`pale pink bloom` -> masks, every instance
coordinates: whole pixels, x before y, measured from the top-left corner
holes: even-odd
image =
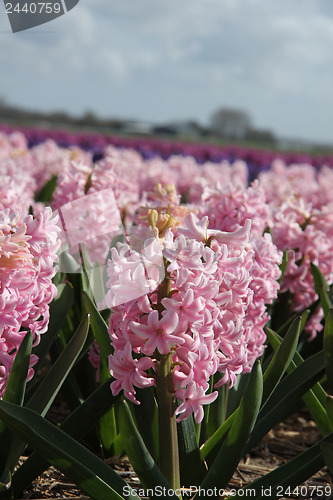
[[[264,190],[268,201],[273,207],[278,207],[292,196],[296,198],[300,198],[307,202],[319,199],[321,195],[316,178],[316,170],[311,164],[296,164],[286,165],[282,159],[277,159],[272,162],[271,168],[267,171],[260,173],[259,180],[261,186]]]
[[[159,297],[161,290],[158,283],[156,291],[148,292],[138,300],[134,298],[125,304],[114,305],[110,321],[109,331],[114,349],[114,357],[123,356],[124,350],[130,348],[140,360],[150,356],[153,369],[157,360],[153,357],[157,352],[162,355],[171,354],[174,367],[174,385],[177,397],[181,402],[179,421],[194,411],[197,422],[203,417],[202,405],[216,397],[205,394],[209,384],[209,378],[218,371],[224,374],[223,383],[230,385],[235,383],[237,374],[241,373],[248,362],[246,337],[243,323],[247,308],[252,303],[253,291],[249,288],[253,251],[245,248],[248,238],[249,226],[248,222],[244,228],[240,227],[230,237],[224,231],[222,240],[231,242],[229,246],[212,238],[208,246],[203,242],[181,233],[181,228],[174,233],[170,227],[160,243],[171,291],[169,296]],[[113,251],[109,266],[118,285],[122,281],[124,288],[121,293],[129,299],[135,286],[128,281],[128,269],[132,269],[134,258],[128,245]],[[208,225],[190,214],[186,230],[191,226],[200,240],[202,236],[196,229]],[[113,384],[117,391],[123,387],[122,379],[125,375],[118,374],[119,382]],[[111,293],[116,296],[117,285],[110,282]],[[138,275],[138,283],[142,290],[142,275]],[[132,387],[128,391],[130,398],[134,399]],[[115,277],[123,272],[126,278]],[[132,365],[127,363],[129,374]],[[152,251],[150,259],[155,257]],[[116,371],[112,373],[117,378]]]
[[[208,386],[208,381],[211,375],[215,374],[218,368],[218,359],[215,353],[216,347],[213,342],[208,343],[210,344],[200,343],[195,350],[194,345],[186,346],[180,346],[177,350],[177,365],[175,368],[174,376],[175,388],[179,387],[183,388],[189,385],[193,381],[199,386],[203,387],[206,390]]]
[[[177,419],[178,422],[189,417],[193,412],[196,424],[202,421],[204,415],[204,411],[201,405],[207,404],[211,404],[218,396],[217,390],[210,394],[205,394],[206,390],[192,382],[187,388],[181,388],[176,390],[175,397],[183,401],[180,405],[175,412],[176,415],[181,415]]]
[[[108,263],[108,273],[109,281],[106,283],[109,289],[105,298],[106,305],[111,309],[117,305],[131,301],[155,290],[161,281],[162,272],[164,271],[162,259],[161,246],[159,242],[156,238],[151,238],[146,241],[142,252],[138,252],[134,250],[127,244],[118,243],[117,248],[111,248],[112,259]]]
[[[174,155],[166,160],[160,158],[156,158],[142,163],[140,188],[141,193],[152,191],[155,186],[159,183],[165,185],[175,185],[178,193],[182,196],[183,200],[189,203],[200,203],[201,197],[204,191],[208,187],[214,187],[218,181],[222,186],[230,183],[236,186],[247,187],[248,173],[246,163],[239,160],[231,164],[225,160],[219,163],[206,162],[200,165],[192,156],[184,156]]]
[[[273,219],[270,224],[274,242],[280,250],[287,251],[289,256],[288,266],[281,284],[281,293],[290,291],[292,298],[291,311],[301,311],[311,305],[318,298],[315,292],[310,265],[311,261],[320,268],[329,284],[333,283],[333,274],[332,241],[333,231],[332,202],[333,198],[331,186],[332,176],[332,170],[324,166],[318,171],[312,166],[307,164],[286,166],[282,160],[274,161],[271,170],[260,174],[260,184],[264,191],[272,209]],[[322,327],[321,321],[322,313],[320,308],[309,320],[305,328],[312,339]]]
[[[245,336],[247,345],[246,356],[244,363],[244,371],[250,371],[254,361],[264,350],[265,335],[263,329],[269,317],[266,313],[266,304],[271,303],[277,296],[279,288],[278,279],[280,275],[279,266],[282,260],[282,253],[273,242],[270,234],[262,234],[266,227],[272,224],[273,215],[272,210],[266,201],[265,192],[256,180],[246,189],[230,185],[224,187],[219,186],[205,190],[203,197],[204,204],[202,208],[202,213],[207,213],[210,219],[211,226],[224,231],[234,231],[243,226],[248,220],[252,221],[249,230],[249,238],[245,245],[248,250],[252,250],[252,258],[249,269],[251,279],[249,286],[253,293],[252,298],[247,307],[245,315],[241,317],[242,326],[245,330]],[[232,300],[230,290],[221,294],[221,299],[226,305]],[[235,374],[238,369],[235,365]]]
[[[267,227],[271,225],[272,217],[272,210],[266,199],[266,195],[264,190],[256,180],[249,187],[241,186],[236,186],[231,184],[214,186],[205,190],[202,197],[202,204],[200,207],[200,214],[209,216],[210,227],[223,231],[234,231],[244,224],[248,218],[251,222],[251,233],[255,233],[261,235]]]
[[[333,264],[332,243],[333,229],[332,206],[323,207],[320,212],[302,199],[290,198],[275,211],[274,224],[272,229],[273,239],[277,246],[283,251],[288,250],[288,264],[281,285],[281,292],[292,292],[292,311],[301,311],[313,304],[318,298],[315,289],[310,264],[315,264],[323,273],[325,278],[330,285],[333,281]],[[312,339],[322,328],[320,321],[323,313],[319,310],[314,317],[307,323],[306,330]]]
[[[57,252],[60,242],[57,236],[59,231],[52,213],[51,209],[47,208],[36,218],[29,216],[25,217],[24,222],[20,223],[15,213],[8,210],[0,212],[0,369],[0,398],[5,389],[13,361],[24,336],[29,328],[34,334],[34,344],[38,342],[40,334],[44,333],[47,329],[49,318],[49,305],[58,292],[52,281],[56,271],[54,264],[57,260]],[[36,362],[36,357],[31,357],[28,379],[33,376],[33,366]]]
[[[244,226],[232,232],[221,231],[212,229],[208,229],[208,217],[206,216],[199,219],[192,213],[185,218],[186,229],[182,228],[178,229],[178,233],[185,235],[193,239],[204,242],[210,239],[214,239],[219,242],[219,243],[238,247],[243,245],[248,241],[251,225],[251,221],[248,219],[244,221]]]
[[[50,180],[53,175],[62,176],[70,167],[71,162],[81,163],[87,165],[92,165],[92,153],[84,151],[77,147],[65,148],[59,147],[52,139],[48,139],[33,147],[29,152],[31,157],[31,161],[34,166],[33,171],[33,175],[37,184],[37,190],[39,190]]]
[[[109,366],[111,375],[116,379],[111,384],[111,388],[113,395],[117,395],[123,389],[126,397],[134,403],[140,404],[135,397],[136,392],[134,386],[141,388],[152,386],[154,385],[154,378],[147,376],[146,371],[153,366],[153,361],[150,357],[145,357],[138,359],[133,359],[131,346],[128,342],[123,351],[116,351],[114,355],[109,357]]]
[[[175,298],[162,298],[162,304],[168,312],[174,311],[178,317],[178,324],[176,330],[177,333],[186,331],[189,323],[193,323],[202,319],[203,311],[205,307],[205,299],[200,295],[195,295],[194,290],[190,288],[186,291],[180,291]]]
[[[190,238],[195,239],[199,241],[205,242],[208,238],[207,234],[208,224],[208,216],[202,217],[200,220],[192,213],[185,218],[185,223],[186,229],[182,228],[178,229],[179,234],[182,234]]]
[[[183,340],[176,335],[173,335],[178,325],[178,318],[177,313],[166,311],[160,320],[158,311],[154,310],[147,315],[146,324],[132,321],[129,326],[134,333],[145,340],[144,344],[141,348],[141,353],[148,355],[152,355],[156,349],[162,354],[168,354],[172,346],[176,344],[182,344]]]

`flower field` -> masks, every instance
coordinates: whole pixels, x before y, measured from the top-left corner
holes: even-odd
[[[217,498],[265,498],[270,487],[270,498],[279,498],[301,485],[326,465],[333,472],[333,321],[331,288],[333,281],[333,157],[280,153],[239,148],[162,142],[157,140],[108,138],[104,136],[8,129],[2,126],[0,142],[0,498],[21,498],[22,491],[50,465],[54,465],[91,498],[199,498],[203,494]],[[241,459],[274,427],[305,404],[323,439],[287,463],[238,491],[230,490],[230,481]],[[136,492],[101,459],[126,454],[142,484]],[[59,392],[69,408],[69,417],[58,427],[45,417]],[[303,498],[331,498],[331,484],[320,492],[307,493]],[[22,464],[18,461],[28,444],[29,458]]]

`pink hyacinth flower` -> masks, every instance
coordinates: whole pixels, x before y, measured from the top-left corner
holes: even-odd
[[[140,337],[145,339],[146,341],[144,345],[141,349],[142,354],[152,355],[156,349],[162,354],[168,354],[172,345],[185,342],[176,335],[173,335],[178,324],[178,315],[174,312],[166,312],[160,320],[158,310],[154,310],[148,314],[147,324],[135,322],[130,322],[130,327],[134,333],[135,333]]]
[[[183,401],[180,406],[176,409],[175,414],[178,415],[177,422],[178,422],[187,418],[193,413],[194,415],[195,422],[198,423],[202,421],[204,415],[204,411],[201,405],[213,403],[218,395],[217,390],[210,394],[205,394],[204,387],[198,386],[193,382],[185,389],[177,389],[175,393],[175,397]]]
[[[117,395],[123,388],[126,397],[135,404],[140,404],[135,397],[136,392],[134,386],[141,388],[153,386],[155,382],[153,378],[147,376],[146,370],[150,369],[153,365],[152,359],[148,357],[144,357],[140,359],[133,359],[132,354],[132,349],[130,343],[127,343],[125,347],[124,351],[116,351],[114,355],[109,357],[109,367],[111,375],[116,379],[111,384],[111,388],[113,395]]]

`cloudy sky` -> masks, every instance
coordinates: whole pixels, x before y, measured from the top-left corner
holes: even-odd
[[[79,4],[64,16],[37,28],[13,35],[1,1],[0,22],[0,97],[13,105],[47,111],[62,110],[78,115],[90,109],[102,117],[132,118],[156,123],[174,120],[193,119],[208,125],[212,112],[221,107],[232,107],[247,111],[257,128],[269,128],[279,136],[333,143],[333,2],[328,0],[80,0]]]

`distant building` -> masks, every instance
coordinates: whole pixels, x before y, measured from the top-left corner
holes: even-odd
[[[206,129],[199,124],[195,121],[191,120],[185,121],[176,121],[161,125],[154,126],[154,132],[157,134],[164,134],[168,135],[179,136],[187,138],[192,138],[194,139],[199,138],[206,134]]]
[[[121,125],[118,126],[118,130],[121,132],[132,134],[147,135],[154,133],[154,129],[153,125],[147,122],[132,120],[123,120],[121,124]]]

